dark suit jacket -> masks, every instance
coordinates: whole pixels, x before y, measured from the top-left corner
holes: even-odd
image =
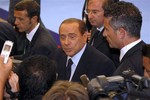
[[[85,11],[87,8],[87,0],[85,0],[82,11],[82,20],[84,20],[87,28],[89,32],[91,30],[92,26],[89,21],[88,19],[88,15],[86,13],[85,15]]]
[[[80,59],[74,74],[72,78],[72,81],[79,82],[80,82],[80,76],[84,74],[86,74],[89,79],[95,78],[96,76],[101,75],[111,76],[114,71],[115,71],[115,67],[113,62],[107,57],[103,54],[91,46],[89,45],[87,45],[84,52],[83,53],[83,54]],[[58,80],[66,80],[65,71],[66,73],[66,66],[67,56],[63,51],[62,49],[58,49],[51,57],[56,61],[58,65],[58,70],[57,68],[58,74]]]
[[[9,55],[11,56],[15,54],[16,54],[17,46],[17,32],[14,30],[12,25],[8,23],[2,22],[0,22],[0,53],[3,47],[4,42],[7,40],[9,40],[13,42],[14,43],[11,54]]]
[[[22,56],[15,56],[16,59],[20,59],[21,60],[30,56],[35,55],[43,55],[47,56],[53,51],[57,48],[57,45],[50,32],[41,25],[40,25],[32,39],[24,55]]]
[[[136,74],[143,76],[144,72],[143,69],[143,65],[142,61],[143,63],[142,56],[142,46],[146,44],[142,41],[136,45],[129,50],[124,56],[121,61],[119,66],[115,72],[114,75],[122,75],[122,72],[125,70],[130,70],[128,69],[133,70],[134,70]]]
[[[117,67],[119,63],[119,59],[120,51],[118,49],[114,49],[109,47],[109,44],[105,38],[104,36],[103,38],[103,33],[104,29],[100,32],[95,28],[97,27],[93,27],[92,32],[91,41],[90,39],[90,44],[92,44],[93,39],[94,41],[93,46],[98,50],[105,54],[107,56],[114,62],[116,67]]]

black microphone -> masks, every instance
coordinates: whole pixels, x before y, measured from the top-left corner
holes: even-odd
[[[139,85],[139,82],[143,81],[144,82],[145,81],[146,83],[146,80],[150,81],[150,79],[147,78],[143,76],[141,76],[137,74],[132,70],[126,70],[122,72],[124,78],[128,81],[128,80],[133,82],[137,85]]]
[[[148,100],[149,97],[150,99],[150,93],[149,95],[150,89],[146,89],[142,91],[134,90],[132,90],[128,91],[128,98],[131,99],[136,99],[140,100],[140,99],[144,100]]]
[[[126,82],[127,91],[130,99],[138,99],[143,98],[141,99],[146,98],[143,100],[147,100],[145,99],[150,98],[150,93],[149,95],[150,89],[150,79],[143,76],[137,75],[134,71],[130,70],[127,70],[123,72],[123,76],[124,76],[126,80],[125,84]]]
[[[89,79],[86,74],[84,74],[80,76],[80,79],[82,83],[85,87],[87,87],[89,82]]]
[[[88,90],[90,98],[90,100],[101,100],[103,98],[115,98],[118,94],[121,98],[122,97],[122,93],[124,93],[124,87],[120,86],[124,83],[124,78],[120,76],[115,76],[107,77],[104,75],[100,75],[90,81],[88,84],[87,90]],[[126,99],[122,99],[120,100],[124,100]]]

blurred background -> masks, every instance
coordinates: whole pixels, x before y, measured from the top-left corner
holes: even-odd
[[[64,19],[72,17],[81,19],[82,17],[82,10],[84,2],[84,0],[41,0],[41,18],[45,26],[49,29],[57,33],[58,33],[58,29],[60,24]],[[150,8],[149,3],[150,5],[150,0],[123,0],[126,1],[131,2],[137,6],[140,10],[142,14],[143,18],[143,23],[141,33],[141,37],[145,42],[150,44],[150,14],[149,12]],[[8,13],[9,5],[9,0],[0,0],[0,17],[6,13],[1,13],[7,11]],[[7,13],[6,14],[7,16]]]

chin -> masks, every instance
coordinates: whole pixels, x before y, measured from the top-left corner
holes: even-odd
[[[109,46],[110,48],[114,48],[113,47],[110,43]]]
[[[68,56],[72,57],[72,53],[70,52],[65,52],[67,56]]]
[[[20,30],[17,31],[21,32],[26,32],[24,31],[20,29]]]

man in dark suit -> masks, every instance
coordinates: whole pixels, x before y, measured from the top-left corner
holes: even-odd
[[[140,33],[142,22],[142,16],[138,8],[131,3],[122,1],[119,2],[114,4],[113,4],[109,7],[106,8],[104,14],[104,25],[105,29],[103,35],[107,40],[109,42],[109,46],[112,48],[116,48],[120,49],[120,64],[116,71],[115,71],[114,75],[122,75],[122,72],[126,70],[132,70],[136,73],[140,75],[143,75],[142,58],[142,46],[146,44],[140,39]]]
[[[43,55],[47,56],[48,55],[57,48],[57,47],[56,43],[51,34],[45,27],[43,27],[39,21],[40,21],[40,7],[36,1],[34,0],[22,0],[22,1],[16,4],[14,10],[15,23],[14,23],[17,28],[19,32],[25,32],[26,34],[24,41],[25,39],[24,55],[20,57],[21,56],[15,56],[16,59],[23,59],[32,55]]]
[[[87,39],[87,30],[84,22],[78,19],[72,18],[64,20],[60,26],[59,30],[59,34],[62,48],[58,49],[52,56],[51,54],[52,59],[56,60],[58,67],[57,72],[58,70],[58,80],[67,80],[78,82],[82,81],[80,79],[80,77],[81,75],[86,74],[89,79],[91,79],[97,76],[98,75],[103,75],[110,76],[115,70],[115,66],[113,62],[107,57],[104,54],[97,50],[93,47],[86,43]],[[67,67],[65,66],[68,65],[69,59],[73,60],[72,61],[71,70],[70,68],[71,73],[68,79],[67,78],[68,72],[69,72]]]
[[[110,48],[108,43],[105,38],[104,38],[102,34],[103,34],[104,28],[103,23],[104,25],[104,8],[111,5],[113,3],[117,1],[111,0],[87,0],[87,7],[85,11],[86,15],[87,13],[88,19],[88,20],[92,26],[92,30],[87,34],[89,34],[88,37],[89,40],[88,40],[90,44],[98,50],[105,54],[107,56],[115,63],[116,67],[118,66],[119,60],[119,50]]]

